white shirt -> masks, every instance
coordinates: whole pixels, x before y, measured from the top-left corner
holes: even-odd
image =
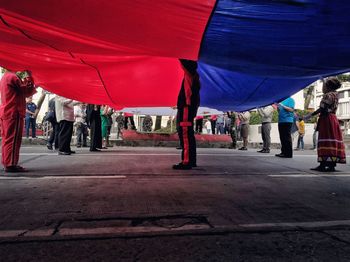
[[[73,99],[68,99],[64,97],[58,96],[56,96],[55,101],[55,107],[57,122],[59,122],[63,120],[74,122],[74,104],[80,103],[76,101],[71,100]]]

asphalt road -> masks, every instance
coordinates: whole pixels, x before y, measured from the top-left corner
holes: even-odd
[[[296,152],[293,159],[282,159],[274,157],[274,152],[270,154],[258,154],[255,150],[241,151],[225,149],[198,149],[198,168],[187,171],[172,170],[171,165],[179,161],[179,150],[168,148],[148,148],[114,147],[99,153],[91,153],[85,149],[77,149],[76,155],[60,156],[39,146],[21,148],[21,164],[32,171],[22,176],[17,176],[0,173],[0,261],[350,261],[350,164],[339,166],[337,173],[314,173],[308,169],[317,165],[315,151]]]

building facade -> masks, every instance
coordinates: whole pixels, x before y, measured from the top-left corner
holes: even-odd
[[[339,103],[337,112],[337,116],[340,122],[341,128],[343,132],[344,135],[346,135],[350,136],[350,82],[343,82],[341,88],[337,90],[338,92]],[[314,104],[316,109],[317,109],[319,105],[323,95],[322,90],[322,83],[323,82],[319,81],[316,83],[316,87],[314,91]]]

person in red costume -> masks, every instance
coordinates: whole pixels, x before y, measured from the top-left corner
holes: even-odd
[[[178,164],[173,165],[173,169],[179,169],[183,170],[190,169],[197,166],[196,161],[196,142],[194,134],[193,122],[195,117],[196,117],[198,108],[200,104],[200,83],[199,76],[197,72],[197,62],[190,60],[180,59],[181,64],[184,71],[184,77],[178,97],[177,104],[177,130],[180,141],[180,144],[182,149],[182,153],[181,157],[182,161]]]
[[[23,81],[13,72],[8,71],[3,76],[0,82],[1,101],[0,112],[1,133],[2,139],[2,162],[5,172],[26,172],[27,170],[18,165],[20,148],[22,139],[22,132],[24,123],[24,119],[26,111],[26,102],[25,98],[31,96],[36,92],[33,79],[28,71],[28,76]]]

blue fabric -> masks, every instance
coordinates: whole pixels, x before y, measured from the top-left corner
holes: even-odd
[[[293,94],[302,88],[314,82],[317,78],[306,79],[304,78],[271,78],[257,77],[214,67],[203,63],[199,63],[198,71],[200,75],[201,87],[201,106],[204,106],[224,111],[243,111],[260,106],[268,105],[274,102],[279,102]]]
[[[202,105],[209,106],[220,109],[232,109],[241,111],[279,101],[305,87],[322,76],[328,76],[350,71],[350,36],[349,32],[350,24],[350,5],[348,1],[342,0],[235,0],[218,0],[216,7],[210,20],[201,45],[201,50],[199,58],[203,90],[202,95]]]
[[[280,105],[278,106],[279,112],[279,117],[278,122],[281,123],[293,123],[294,119],[294,113],[292,112],[290,112],[285,109]],[[293,98],[288,98],[286,99],[279,104],[281,104],[287,107],[294,108],[295,106],[295,102]]]

